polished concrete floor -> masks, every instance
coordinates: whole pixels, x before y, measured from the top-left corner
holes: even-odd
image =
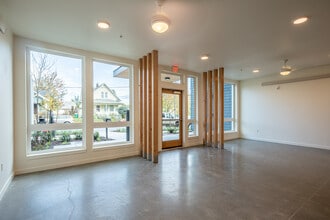
[[[330,151],[324,150],[245,140],[236,140],[227,142],[224,150],[200,147],[172,150],[160,153],[159,164],[154,164],[138,157],[128,158],[105,162],[19,176],[15,177],[11,185],[0,203],[0,219],[48,219],[171,219],[304,219],[330,219]]]

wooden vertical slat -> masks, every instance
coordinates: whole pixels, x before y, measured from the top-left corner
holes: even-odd
[[[153,96],[154,94],[153,103],[154,108],[153,121],[153,128],[154,126],[153,134],[154,140],[152,148],[152,160],[154,163],[158,163],[158,156],[159,128],[159,115],[161,114],[158,107],[160,96],[159,98],[158,77],[158,51],[153,49],[152,54],[152,66],[153,72],[152,70],[153,80]]]
[[[144,133],[142,127],[143,129],[143,60],[141,57],[139,60],[139,89],[140,95],[139,93],[140,105],[140,109],[139,107],[140,113],[140,144],[141,148],[140,153],[142,157],[143,155],[144,137]]]
[[[183,97],[182,92],[183,91],[180,91],[179,100],[179,107],[180,105],[179,110],[179,140],[181,140],[181,145],[182,147],[183,133],[183,118],[182,120],[183,114],[183,104],[182,99],[183,101],[182,95]]]
[[[206,145],[207,145],[207,118],[208,120],[207,113],[207,72],[203,72],[203,91],[204,95],[203,93],[204,101],[203,99],[204,103],[204,124],[203,122],[204,133],[203,144]]]
[[[208,144],[206,145],[212,145],[212,112],[212,71],[208,71],[208,138],[207,140]]]
[[[203,82],[204,104],[204,109],[205,113],[204,122],[204,135],[203,144],[211,146],[219,146],[224,147],[224,68],[220,68],[218,69],[214,69],[213,71],[209,70],[208,72],[203,72]]]
[[[218,147],[219,141],[218,143],[218,138],[219,130],[218,132],[219,123],[219,119],[218,115],[219,115],[218,109],[219,101],[218,103],[219,89],[218,91],[219,83],[219,74],[218,69],[215,69],[214,72],[214,124],[215,122],[214,131],[214,138],[215,146]]]
[[[219,68],[219,70],[220,86],[219,84],[221,93],[220,96],[220,117],[221,121],[220,128],[220,135],[221,133],[220,140],[220,145],[223,150],[224,146],[224,68]]]
[[[140,129],[143,130],[144,135],[143,152],[143,156],[146,160],[147,159],[147,155],[148,137],[147,133],[148,134],[147,130],[148,126],[147,119],[147,107],[148,109],[147,102],[147,96],[148,98],[147,89],[147,56],[144,56],[143,59],[143,127]]]
[[[140,120],[140,141],[142,152],[141,151],[142,156],[148,160],[158,163],[159,133],[159,124],[160,110],[158,106],[160,97],[159,96],[159,90],[158,55],[158,51],[153,49],[152,53],[149,53],[145,56],[139,60],[140,68],[139,67],[140,76],[139,80],[140,88]]]
[[[147,113],[148,121],[148,135],[147,133],[148,139],[147,154],[147,158],[148,160],[152,160],[152,155],[153,135],[153,126],[152,122],[153,116],[152,111],[153,113],[153,107],[152,102],[153,104],[152,93],[152,57],[151,53],[148,53],[147,60],[147,74],[148,94],[148,99],[147,97],[148,107]]]

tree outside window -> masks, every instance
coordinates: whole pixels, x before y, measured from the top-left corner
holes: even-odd
[[[76,123],[81,123],[82,103],[81,98],[81,84],[82,74],[81,69],[82,61],[81,59],[44,52],[32,50],[28,50],[29,72],[30,85],[28,94],[30,94],[30,106],[29,115],[31,116],[29,134],[31,146],[29,152],[82,147],[82,126],[70,126],[67,124]]]

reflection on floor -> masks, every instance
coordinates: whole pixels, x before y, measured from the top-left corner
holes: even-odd
[[[330,219],[330,151],[262,142],[243,140],[227,141],[224,150],[202,147],[196,147],[163,152],[159,156],[159,164],[150,163],[139,157],[129,158],[20,176],[15,177],[11,185],[0,203],[0,219],[7,219]]]

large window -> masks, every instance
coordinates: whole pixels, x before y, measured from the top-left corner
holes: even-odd
[[[83,56],[71,55],[64,53],[38,49],[27,49],[27,89],[28,99],[28,129],[27,139],[28,143],[27,152],[28,155],[77,150],[92,147],[96,148],[112,146],[119,146],[133,143],[132,102],[132,67],[128,65],[114,64],[110,62],[92,61],[93,72],[85,72],[85,59],[90,59]],[[93,82],[84,80],[90,78],[92,73],[93,78]]]
[[[93,63],[93,102],[95,107],[93,115],[94,119],[94,131],[93,135],[94,147],[106,146],[110,146],[114,144],[129,143],[132,137],[131,108],[132,104],[131,103],[131,71],[129,67],[105,62],[95,61]]]
[[[232,83],[225,83],[224,86],[224,130],[225,132],[236,131],[235,105],[236,89],[236,85]]]
[[[188,76],[190,77],[187,77],[187,98],[188,104],[187,108],[188,110],[188,125],[187,123],[188,131],[188,136],[191,137],[196,136],[198,135],[198,131],[197,110],[197,78],[192,76]]]
[[[51,151],[55,151],[67,149],[81,148],[83,139],[82,120],[82,58],[43,51],[33,50],[27,50],[28,64],[28,68],[29,109],[29,113],[28,117],[29,121],[28,138],[30,145],[28,149],[28,153]]]

